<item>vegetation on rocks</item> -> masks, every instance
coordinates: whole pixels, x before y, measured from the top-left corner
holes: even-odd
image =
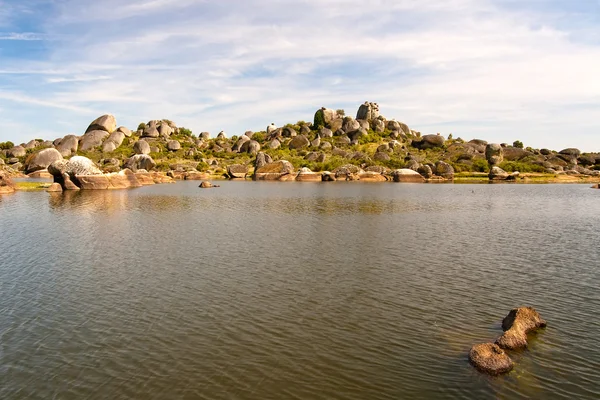
[[[542,174],[548,177],[567,176],[600,177],[600,154],[583,153],[576,149],[565,149],[559,152],[546,149],[525,148],[519,139],[512,144],[490,144],[478,138],[468,141],[449,135],[447,139],[439,134],[425,134],[411,129],[404,123],[383,117],[377,104],[367,102],[359,107],[356,120],[340,109],[319,108],[315,113],[312,125],[302,120],[279,127],[271,124],[263,131],[239,133],[228,138],[222,133],[213,138],[206,132],[195,133],[166,119],[141,122],[133,132],[123,127],[116,128],[116,118],[109,115],[99,117],[90,124],[81,136],[68,135],[53,141],[35,140],[16,146],[11,142],[0,143],[0,165],[5,165],[15,170],[25,170],[28,161],[45,148],[55,147],[65,159],[77,155],[87,157],[107,172],[113,172],[125,166],[128,161],[141,151],[152,159],[155,170],[181,172],[198,171],[216,176],[223,175],[230,165],[246,165],[252,172],[257,152],[262,152],[273,161],[288,161],[296,171],[306,167],[314,172],[332,171],[344,165],[353,165],[365,170],[371,169],[386,173],[405,168],[417,171],[429,180],[485,179],[494,166],[503,172],[495,175],[496,179],[504,176],[521,179],[524,174]]]

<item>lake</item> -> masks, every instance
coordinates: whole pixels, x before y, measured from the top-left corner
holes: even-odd
[[[600,192],[585,185],[503,185],[225,182],[217,189],[199,189],[197,181],[117,191],[71,192],[60,194],[18,192],[0,198],[0,399],[476,399],[600,399]],[[528,350],[509,353],[517,365],[509,375],[493,378],[479,373],[468,362],[468,351],[474,343],[494,341],[501,333],[501,320],[512,308],[524,305],[534,306],[548,322],[548,328],[530,336]]]

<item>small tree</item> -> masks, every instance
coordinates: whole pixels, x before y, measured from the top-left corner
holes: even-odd
[[[513,143],[513,147],[522,149],[524,148],[524,144],[520,141],[518,140],[514,142]]]
[[[345,115],[345,110],[341,109],[337,109],[336,112],[337,115],[341,117],[344,117]]]

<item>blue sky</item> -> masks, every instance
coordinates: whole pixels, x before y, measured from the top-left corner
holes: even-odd
[[[244,2],[228,0],[0,0],[0,141],[24,142],[32,138],[52,139],[69,134],[82,134],[91,120],[104,113],[114,113],[119,124],[134,128],[144,120],[167,118],[196,132],[224,130],[228,135],[263,129],[269,124],[311,120],[318,107],[342,108],[352,115],[363,101],[377,101],[384,116],[406,122],[413,130],[500,142],[522,141],[529,146],[554,148],[577,147],[587,151],[600,151],[600,0],[375,0],[368,2],[353,0],[248,0]]]

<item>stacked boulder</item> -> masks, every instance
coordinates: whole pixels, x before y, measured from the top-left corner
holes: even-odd
[[[540,328],[546,327],[547,323],[543,320],[538,312],[531,307],[522,307],[511,310],[502,322],[502,328],[504,332],[494,343],[489,343],[477,344],[472,347],[469,353],[469,361],[480,371],[493,375],[497,375],[512,371],[514,364],[504,350],[515,350],[527,347],[527,334]]]

